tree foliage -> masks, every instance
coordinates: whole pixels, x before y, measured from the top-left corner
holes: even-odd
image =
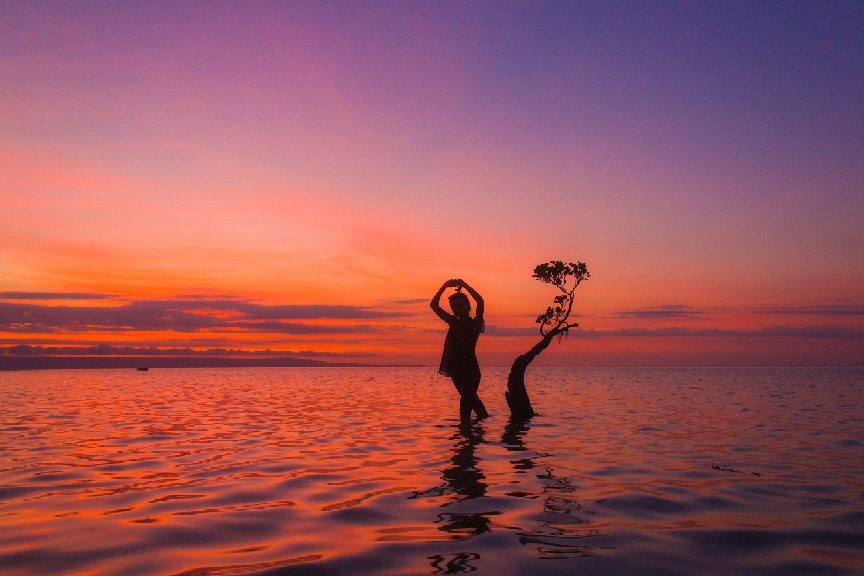
[[[544,336],[551,333],[559,334],[566,334],[570,327],[578,327],[578,323],[572,323],[568,321],[572,311],[575,290],[582,282],[590,277],[586,264],[582,262],[566,262],[554,260],[536,266],[532,276],[542,282],[555,286],[562,293],[554,297],[553,305],[548,307],[546,312],[537,317],[536,322],[539,326],[540,333]]]

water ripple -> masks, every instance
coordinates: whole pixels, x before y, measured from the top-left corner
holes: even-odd
[[[430,369],[335,369],[118,370],[3,373],[0,395],[0,572],[19,575],[82,573],[103,575],[338,574],[520,574],[623,573],[716,574],[864,574],[864,389],[863,370],[685,369],[531,369],[529,386],[540,414],[529,423],[509,422],[501,393],[507,370],[486,370],[480,392],[494,416],[469,426],[459,425],[452,387]]]

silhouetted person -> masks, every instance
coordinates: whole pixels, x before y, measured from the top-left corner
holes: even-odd
[[[476,343],[485,325],[483,318],[484,302],[480,294],[461,279],[452,279],[443,283],[429,304],[432,309],[449,327],[439,368],[439,373],[450,377],[460,395],[460,419],[467,422],[473,409],[479,419],[489,416],[477,393],[481,378],[481,374],[475,351]],[[443,293],[449,287],[454,287],[458,291],[448,297],[452,315],[441,308],[440,299]],[[476,303],[475,317],[470,317],[471,305],[467,296],[460,290],[464,289],[472,296]]]

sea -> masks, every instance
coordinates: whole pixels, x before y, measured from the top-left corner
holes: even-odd
[[[526,381],[537,415],[528,422],[511,421],[503,396],[507,368],[486,368],[479,391],[492,416],[463,426],[458,420],[458,396],[451,383],[432,368],[281,368],[21,371],[0,373],[0,572],[4,575],[412,575],[473,573],[495,575],[828,575],[864,574],[864,368],[529,368]]]

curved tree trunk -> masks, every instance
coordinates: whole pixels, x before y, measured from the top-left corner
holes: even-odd
[[[526,370],[530,363],[544,350],[548,347],[553,337],[562,331],[554,328],[548,333],[533,347],[527,352],[517,357],[513,363],[508,378],[507,390],[505,396],[513,419],[527,419],[535,414],[526,389],[524,379]]]

